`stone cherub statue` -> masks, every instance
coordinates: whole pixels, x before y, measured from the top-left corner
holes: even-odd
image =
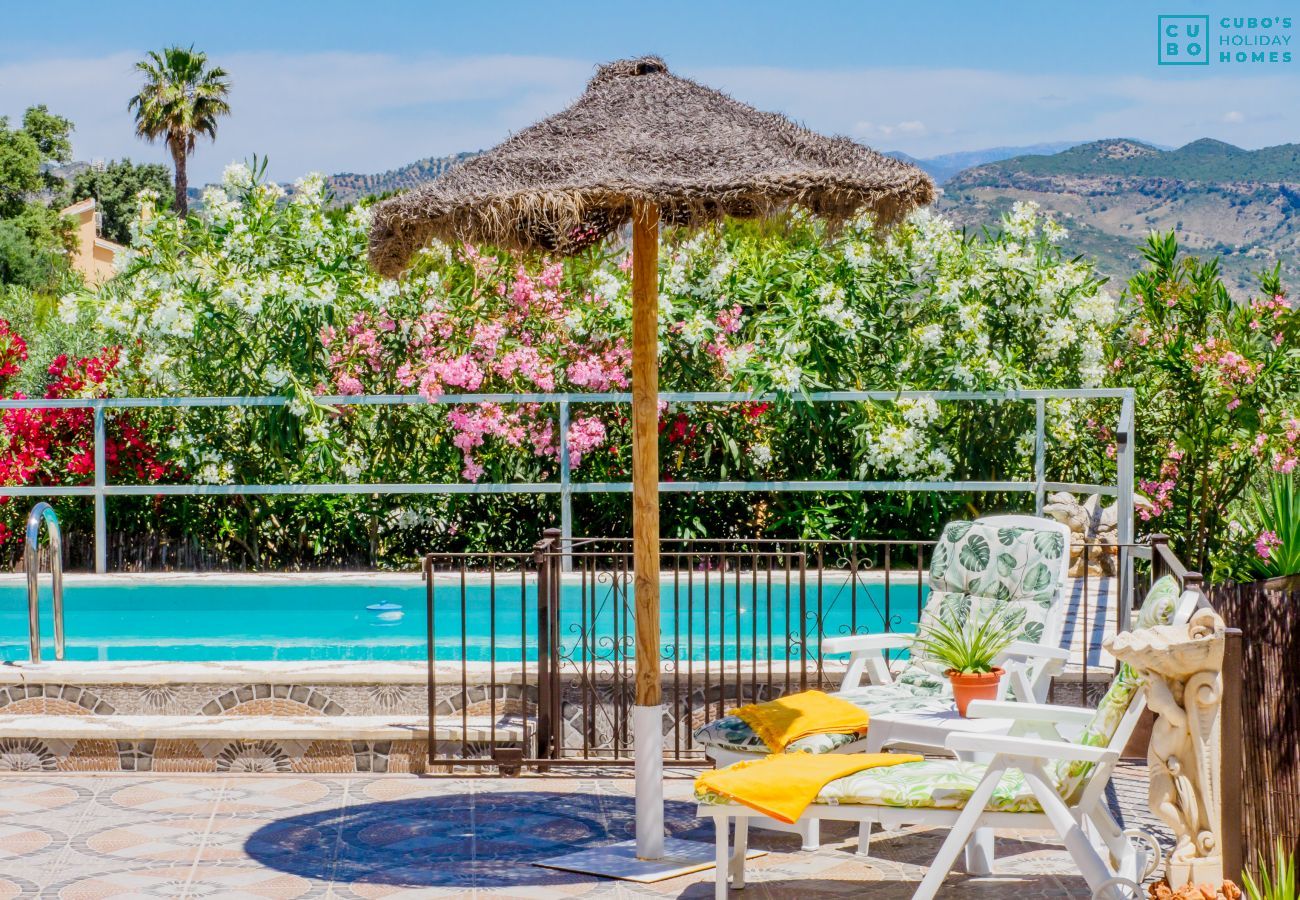
[[[1175,836],[1175,848],[1167,860],[1166,876],[1171,889],[1190,884],[1219,885],[1224,879],[1221,843],[1220,748],[1220,711],[1225,624],[1211,609],[1200,609],[1186,625],[1161,626],[1121,633],[1105,642],[1114,658],[1127,664],[1143,676],[1149,706],[1156,714],[1148,752],[1150,780],[1149,803],[1152,812],[1167,824]]]

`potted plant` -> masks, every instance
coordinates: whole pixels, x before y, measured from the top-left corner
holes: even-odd
[[[929,658],[944,667],[944,674],[949,678],[958,712],[964,717],[970,702],[979,699],[997,699],[1000,680],[1005,671],[994,663],[1021,632],[1024,612],[1008,613],[1005,604],[999,604],[985,615],[972,617],[968,615],[957,617],[941,615],[933,619],[918,641],[922,652]]]

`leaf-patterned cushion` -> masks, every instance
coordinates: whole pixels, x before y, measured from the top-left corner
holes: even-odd
[[[947,709],[951,701],[905,685],[890,684],[886,685],[867,685],[852,691],[842,692],[835,695],[867,710],[869,715],[879,715],[892,712],[909,712],[928,708]],[[706,749],[714,747],[741,752],[769,753],[769,748],[750,726],[734,715],[727,715],[699,727],[693,733],[694,740]],[[841,733],[811,735],[793,742],[787,746],[785,752],[803,752],[824,753],[831,752],[858,739],[858,735]]]
[[[1064,536],[1058,531],[1015,526],[999,527],[976,521],[948,523],[931,555],[930,591],[921,619],[920,630],[925,622],[939,617],[960,621],[973,617],[981,619],[999,603],[1006,603],[1010,614],[1023,615],[1023,626],[1017,640],[1039,644],[1044,638],[1051,606],[1057,599],[1056,586],[1067,560]],[[921,687],[943,680],[942,666],[925,659],[918,641],[909,654],[910,660],[896,680]]]
[[[1141,677],[1126,663],[1120,663],[1106,694],[1102,698],[1093,717],[1078,738],[1078,742],[1090,746],[1108,746],[1141,686]],[[1166,575],[1156,581],[1149,590],[1137,615],[1137,627],[1143,628],[1171,624],[1181,592],[1174,577]],[[1064,796],[1069,800],[1076,799],[1092,770],[1094,764],[1081,761],[1063,761],[1055,764],[1056,772]]]
[[[964,806],[986,771],[986,764],[948,759],[927,759],[922,761],[866,770],[829,782],[821,791],[814,802],[835,805],[868,805],[902,808],[958,809]],[[1008,769],[997,786],[985,809],[1000,812],[1039,812],[1041,807],[1021,772]],[[707,790],[696,790],[696,801],[706,804],[726,804],[733,801]]]
[[[1109,744],[1141,685],[1140,676],[1125,663],[1121,663],[1106,693],[1101,700],[1093,717],[1075,742],[1087,746],[1103,747]],[[1069,802],[1076,800],[1093,769],[1094,763],[1074,760],[1054,762],[1054,771],[1062,796]]]
[[[1151,585],[1137,615],[1136,627],[1145,628],[1172,623],[1177,604],[1181,594],[1176,580],[1170,575],[1165,575]]]
[[[1059,531],[1016,526],[1000,527],[982,522],[958,521],[946,525],[931,555],[929,586],[934,590],[968,594],[1011,602],[1042,594],[1052,595],[1066,561],[1065,538]]]

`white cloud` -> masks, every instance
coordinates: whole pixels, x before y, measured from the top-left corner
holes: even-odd
[[[683,69],[683,73],[762,108],[783,111],[821,131],[850,134],[883,149],[899,149],[920,156],[993,146],[1126,135],[1175,146],[1203,136],[1222,137],[1249,148],[1295,140],[1300,128],[1300,80],[1280,74],[1165,76],[1032,75],[976,69],[864,68],[810,70],[733,66]],[[490,146],[545,114],[559,110],[581,92],[593,69],[591,62],[541,56],[403,57],[380,53],[236,54],[215,60],[232,72],[234,115],[222,122],[216,146],[201,142],[192,165],[192,182],[214,180],[228,161],[269,154],[273,177],[289,180],[309,170],[375,172],[419,158]],[[164,150],[135,139],[126,103],[139,84],[132,65],[142,54],[131,52],[98,57],[0,63],[0,113],[19,114],[26,105],[42,102],[75,121],[74,147],[79,159],[130,157],[166,162]]]
[[[850,131],[853,135],[866,140],[878,137],[883,138],[900,138],[904,137],[913,138],[926,134],[928,130],[923,122],[912,120],[889,124],[879,124],[865,121],[857,123]]]
[[[402,165],[416,158],[487,147],[543,115],[561,108],[580,92],[593,71],[590,64],[552,58],[507,56],[399,58],[382,54],[325,53],[301,55],[248,53],[224,55],[217,61],[231,73],[233,115],[221,121],[216,145],[201,140],[190,168],[192,183],[216,179],[227,161],[269,154],[273,176],[287,180],[309,170],[371,172]],[[79,159],[130,157],[167,162],[164,150],[136,139],[126,103],[140,83],[132,65],[141,54],[128,53],[89,59],[58,59],[0,65],[0,113],[19,114],[26,105],[42,103],[75,121],[74,149]]]

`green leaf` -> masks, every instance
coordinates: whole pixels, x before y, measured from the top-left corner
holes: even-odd
[[[1003,552],[998,554],[997,559],[997,569],[1000,576],[1005,577],[1010,576],[1017,566],[1019,561],[1011,554]]]
[[[1046,564],[1040,562],[1033,565],[1025,576],[1021,586],[1023,591],[1032,592],[1044,589],[1051,585],[1054,579],[1053,574]]]
[[[1005,546],[1011,546],[1015,544],[1021,536],[1027,529],[1019,527],[1005,527],[998,530],[998,538],[1000,543]]]
[[[977,534],[971,536],[961,548],[959,552],[959,561],[963,567],[972,572],[982,572],[988,567],[990,559],[990,548],[988,542],[981,536]]]
[[[950,552],[948,544],[941,542],[934,547],[931,560],[930,571],[931,580],[936,580],[942,577],[948,565],[950,557]]]
[[[948,542],[955,544],[961,540],[973,527],[973,523],[966,521],[950,522],[944,529],[944,536]]]
[[[1053,531],[1049,532],[1036,532],[1033,538],[1034,545],[1038,552],[1046,559],[1059,559],[1064,551],[1064,537],[1060,532]]]

